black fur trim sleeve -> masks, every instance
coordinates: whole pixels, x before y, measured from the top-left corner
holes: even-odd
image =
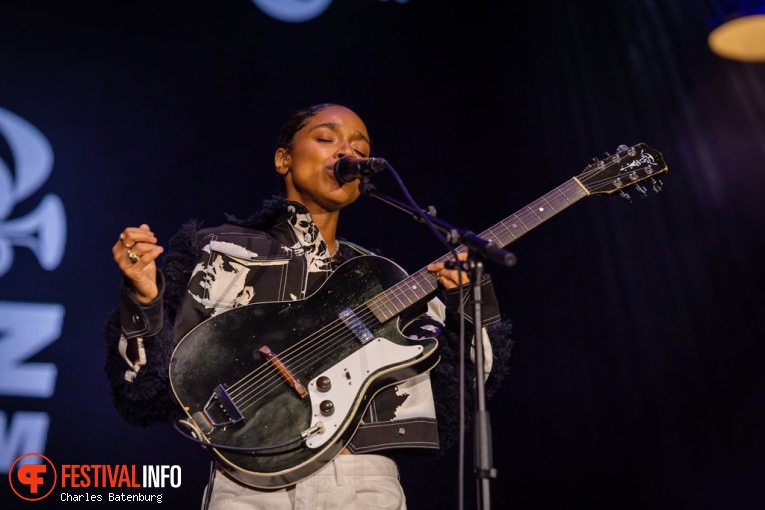
[[[434,395],[441,448],[438,456],[454,445],[459,437],[459,380],[460,376],[459,355],[459,335],[451,330],[445,329],[439,335],[439,351],[442,359],[430,373]],[[487,400],[493,397],[510,371],[509,363],[513,342],[511,338],[512,329],[510,321],[504,320],[485,327],[491,341],[493,357],[493,365],[484,386]],[[466,351],[464,357],[466,363],[465,372],[465,414],[466,432],[470,430],[475,407],[475,369],[469,358],[470,341],[466,341]],[[472,330],[467,330],[466,335],[472,339]]]
[[[482,305],[481,310],[482,323],[484,326],[498,322],[501,318],[500,309],[493,285],[490,275],[486,274],[482,276],[480,288]],[[445,303],[448,311],[456,315],[459,309],[460,290],[462,290],[464,307],[466,318],[469,322],[474,323],[474,304],[472,282],[462,286],[462,288],[457,287],[449,289],[445,289],[442,291]]]

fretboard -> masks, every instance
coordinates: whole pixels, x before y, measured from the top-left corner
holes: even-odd
[[[478,235],[483,239],[504,247],[510,244],[528,232],[586,196],[586,190],[573,178],[485,231]],[[366,305],[380,322],[386,321],[422,300],[437,289],[437,281],[433,274],[423,268],[367,301]],[[452,258],[451,251],[433,262],[443,262]],[[462,245],[454,249],[459,253],[468,250]]]

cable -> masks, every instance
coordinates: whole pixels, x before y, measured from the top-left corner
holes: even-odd
[[[173,424],[177,432],[186,438],[206,448],[212,447],[221,450],[242,453],[250,453],[273,450],[285,447],[304,440],[302,436],[297,437],[282,443],[274,445],[259,447],[238,447],[209,442],[200,440],[181,429],[178,424],[184,424],[188,429],[193,431],[196,427],[186,420],[179,420]]]

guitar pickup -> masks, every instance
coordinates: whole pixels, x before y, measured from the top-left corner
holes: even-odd
[[[361,343],[363,346],[375,337],[371,332],[356,314],[349,308],[345,308],[339,312],[338,316],[353,333]]]

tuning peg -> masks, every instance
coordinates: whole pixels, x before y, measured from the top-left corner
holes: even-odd
[[[635,187],[639,195],[644,200],[647,196],[647,188],[644,186],[637,184],[636,183]]]
[[[605,162],[602,160],[596,157],[592,157],[590,161],[590,166],[594,166],[599,169],[601,170],[605,168]]]
[[[663,182],[654,178],[651,178],[650,180],[653,186],[653,190],[657,193],[661,191],[663,186]]]
[[[622,144],[617,147],[617,150],[621,152],[625,152],[630,156],[635,156],[636,152],[635,148],[634,147],[630,147],[624,144]]]
[[[632,199],[630,195],[623,190],[620,190],[619,193],[620,196],[626,200],[631,203],[632,201]]]

